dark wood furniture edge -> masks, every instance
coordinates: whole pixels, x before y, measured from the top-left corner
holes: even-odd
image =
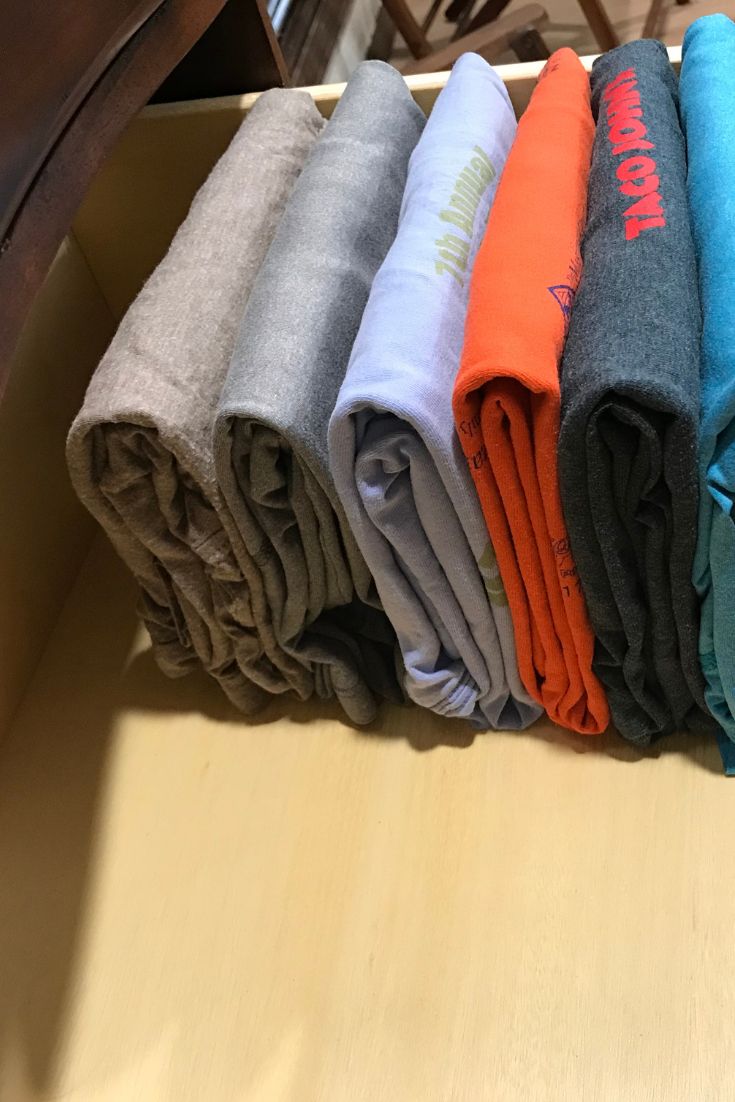
[[[290,15],[281,36],[280,43],[289,68],[293,86],[301,86],[321,83],[334,47],[348,16],[350,5],[341,0],[302,0]]]
[[[269,17],[266,0],[228,0],[199,39],[154,94],[151,102],[167,102],[241,94],[245,91],[261,91],[267,88],[291,85],[291,71]]]
[[[0,400],[7,383],[14,348],[31,304],[70,225],[91,180],[131,118],[139,111],[167,75],[200,37],[224,5],[225,0],[199,0],[195,5],[186,0],[167,0],[128,41],[90,93],[55,144],[0,245],[0,300],[3,304],[3,322],[0,332]]]
[[[67,126],[76,111],[110,64],[129,40],[154,13],[164,0],[135,0],[130,10],[126,11],[111,37],[100,42],[99,51],[88,67],[80,67],[77,73],[77,82],[56,105],[57,116],[53,130],[48,136],[48,144],[41,145],[36,155],[29,157],[23,166],[23,172],[17,177],[12,193],[4,195],[3,208],[0,212],[0,240],[6,232],[39,170],[50,153],[59,133]]]
[[[393,52],[393,46],[396,34],[396,28],[385,6],[381,5],[372,39],[369,46],[367,54],[367,59],[388,61]]]

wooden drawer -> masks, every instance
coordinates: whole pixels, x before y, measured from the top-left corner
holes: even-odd
[[[387,708],[370,731],[351,730],[332,706],[277,701],[253,724],[234,715],[214,684],[202,677],[170,683],[156,669],[134,615],[134,583],[74,499],[66,476],[62,444],[87,380],[128,303],[164,251],[192,196],[253,100],[248,97],[150,108],[134,121],[95,182],[33,309],[0,413],[0,609],[3,638],[0,715],[7,729],[0,758],[0,1102],[63,1097],[71,1102],[271,1102],[302,1102],[592,1099],[599,1102],[730,1098],[733,903],[732,798],[713,743],[674,737],[663,748],[642,754],[613,736],[584,740],[541,720],[529,732],[473,735],[468,727],[413,708]],[[526,105],[539,64],[501,69],[517,111]],[[428,110],[445,77],[412,78],[416,99]],[[314,89],[320,108],[329,115],[341,88]]]

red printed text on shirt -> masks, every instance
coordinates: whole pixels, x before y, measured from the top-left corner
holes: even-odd
[[[659,188],[660,180],[653,152],[655,147],[648,137],[635,70],[631,68],[621,72],[607,86],[602,97],[608,125],[608,136],[614,156],[622,158],[615,169],[621,194],[632,201],[623,213],[626,240],[633,240],[645,231],[666,226],[666,220]]]

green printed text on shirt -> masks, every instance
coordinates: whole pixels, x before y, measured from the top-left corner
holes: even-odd
[[[484,552],[479,560],[478,565],[490,603],[496,606],[508,606],[508,598],[499,572],[497,560],[492,544],[488,542]]]
[[[450,274],[462,287],[467,266],[474,223],[480,201],[491,181],[495,178],[496,172],[487,154],[478,146],[473,146],[474,155],[462,170],[454,184],[448,206],[439,213],[440,220],[461,231],[463,237],[454,232],[447,232],[434,242],[438,249],[438,258],[434,261],[437,274]]]

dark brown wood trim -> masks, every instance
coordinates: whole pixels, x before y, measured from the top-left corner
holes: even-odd
[[[198,98],[210,98],[290,85],[290,71],[267,12],[266,0],[229,0],[204,33],[154,95],[152,100],[167,102]]]
[[[12,351],[29,308],[72,221],[90,181],[133,115],[145,104],[164,76],[172,70],[219,12],[225,0],[167,0],[134,35],[104,73],[59,138],[35,180],[6,235],[0,255],[0,301],[3,305],[0,329],[0,399],[7,381]]]
[[[292,84],[296,86],[319,84],[322,80],[333,50],[348,15],[350,5],[344,0],[301,0],[288,17],[280,39],[282,49],[291,73]]]
[[[384,6],[380,8],[374,33],[367,54],[367,58],[387,61],[392,55],[396,32],[395,26]]]
[[[0,238],[5,233],[33,181],[61,132],[112,61],[129,40],[164,0],[113,0],[91,5],[85,0],[72,0],[50,5],[42,0],[5,5],[2,24],[3,65],[0,69],[0,148],[4,152],[0,164]]]

